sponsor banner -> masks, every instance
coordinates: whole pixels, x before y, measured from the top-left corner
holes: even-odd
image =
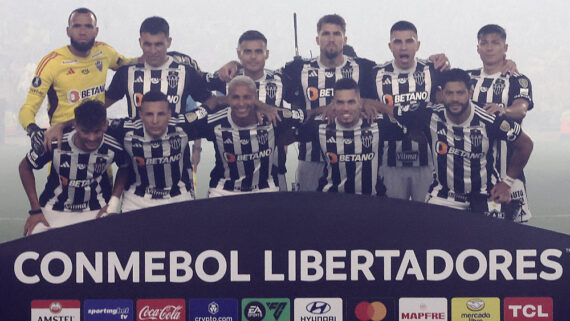
[[[84,321],[134,321],[133,301],[131,300],[85,300],[83,306]]]
[[[182,321],[186,321],[185,299],[141,299],[137,301],[137,316],[136,321],[163,320]]]
[[[504,299],[504,313],[503,311],[504,321],[550,321],[559,320],[554,318],[553,300],[549,297],[508,297]]]
[[[31,303],[31,320],[34,321],[38,320],[45,321],[80,321],[80,300],[33,300]],[[2,311],[1,319],[4,320],[8,319],[8,316],[15,316],[12,314],[6,314],[5,311]]]
[[[429,298],[399,298],[399,321],[408,320],[449,320],[448,315],[447,298]]]
[[[246,298],[242,300],[242,321],[291,321],[290,312],[290,300],[287,298]]]
[[[453,321],[472,321],[476,320],[487,321],[501,321],[500,314],[500,299],[491,297],[475,297],[473,298],[457,297],[451,299],[451,315]]]
[[[396,315],[396,307],[394,298],[354,298],[356,299],[349,299],[347,311],[348,321],[392,321],[397,320]]]
[[[378,319],[382,309],[377,300],[386,306],[388,321],[392,310],[398,320],[399,298],[450,298],[484,294],[495,297],[552,297],[553,316],[570,315],[569,298],[570,236],[443,207],[391,199],[332,193],[263,193],[171,204],[91,221],[49,231],[0,245],[0,279],[2,283],[0,294],[0,312],[17,320],[29,319],[32,300],[47,299],[54,293],[59,297],[83,301],[91,299],[131,299],[134,307],[137,299],[154,298],[180,298],[186,300],[197,298],[340,298],[344,300],[344,318],[353,320]],[[357,304],[352,298],[362,298],[371,305],[364,304],[358,318],[354,312]],[[275,305],[267,306],[261,301],[264,310],[274,319]],[[293,318],[294,307],[289,307],[278,316]],[[394,298],[395,309],[390,309],[390,303],[376,298]],[[133,308],[133,320],[137,320],[140,310]],[[243,316],[243,305],[239,302],[239,314]],[[521,309],[531,314],[531,308]],[[183,309],[188,301],[180,304]]]
[[[190,299],[188,307],[189,321],[238,321],[239,312],[237,299],[223,298],[210,299],[206,298],[202,298],[198,299]]]
[[[343,302],[341,298],[294,298],[294,321],[343,321]]]

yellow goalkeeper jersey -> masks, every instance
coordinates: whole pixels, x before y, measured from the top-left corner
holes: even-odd
[[[105,85],[108,68],[115,70],[121,66],[135,62],[137,58],[128,59],[121,55],[113,47],[101,42],[96,42],[93,47],[88,57],[77,57],[65,46],[53,51],[41,60],[38,65],[25,102],[19,113],[19,121],[25,130],[30,123],[35,122],[35,116],[39,110],[46,94],[48,98],[48,114],[51,124],[67,121],[74,118],[74,109],[85,100],[98,100],[104,103],[105,95]]]

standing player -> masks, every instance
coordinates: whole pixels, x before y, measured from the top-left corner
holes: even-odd
[[[139,43],[143,53],[142,58],[143,62],[120,68],[115,75],[105,95],[105,105],[109,106],[126,96],[128,108],[128,114],[130,118],[137,118],[143,95],[149,91],[159,91],[166,95],[171,109],[174,115],[185,112],[187,99],[190,95],[193,100],[205,103],[211,96],[196,62],[187,56],[176,53],[167,56],[167,51],[173,39],[169,36],[169,23],[161,17],[149,17],[141,23]],[[200,141],[198,139],[193,147],[193,153],[201,153]]]
[[[73,119],[74,115],[74,109],[85,100],[97,100],[103,102],[107,72],[109,68],[115,70],[121,66],[134,61],[136,59],[126,59],[107,44],[94,41],[98,33],[97,19],[94,13],[86,8],[79,8],[71,12],[68,21],[67,34],[70,39],[70,45],[57,49],[44,57],[38,65],[26,100],[20,111],[19,120],[23,127],[33,139],[39,132],[39,128],[35,123],[35,117],[46,95],[48,96],[48,115],[51,125]]]
[[[478,42],[477,49],[484,67],[468,71],[471,77],[471,85],[474,90],[472,100],[477,104],[482,107],[490,114],[496,114],[503,115],[509,119],[521,124],[528,110],[533,109],[532,89],[530,80],[526,76],[516,73],[512,75],[502,73],[507,62],[506,57],[508,46],[506,42],[506,31],[498,25],[489,24],[482,27],[477,34]],[[517,220],[523,222],[528,221],[531,216],[526,193],[524,173],[520,174],[516,179],[511,191],[511,197],[522,206],[520,215]],[[505,175],[506,165],[512,154],[508,142],[502,141],[497,144],[498,151],[497,155],[498,167],[501,174]]]
[[[108,125],[106,115],[106,110],[99,101],[88,100],[75,109],[74,130],[64,135],[61,148],[54,147],[51,151],[38,155],[32,149],[21,162],[19,167],[20,177],[31,206],[24,230],[24,236],[54,228],[90,220],[100,216],[106,211],[110,213],[116,213],[118,209],[118,202],[121,192],[114,190],[111,198],[111,185],[107,173],[107,169],[114,161],[121,167],[128,166],[127,160],[120,143],[104,133]],[[32,169],[40,169],[51,161],[51,166],[49,176],[44,190],[38,199],[35,187],[35,179]]]
[[[434,68],[434,64],[430,61],[416,58],[415,55],[420,46],[416,27],[408,21],[398,21],[391,27],[389,47],[395,59],[381,65],[376,66],[373,71],[373,81],[371,97],[387,104],[409,104],[418,102],[429,101],[435,102],[440,71]],[[433,162],[425,136],[420,132],[408,132],[397,140],[384,141],[383,158],[381,162],[381,176],[387,189],[386,193],[388,197],[424,202],[429,188],[433,180]]]
[[[299,137],[300,141],[313,140],[319,141],[319,146],[326,163],[324,174],[319,181],[318,191],[339,192],[369,195],[384,195],[385,188],[378,178],[379,159],[382,153],[381,141],[388,138],[387,135],[393,135],[400,131],[400,127],[383,119],[383,115],[379,114],[375,122],[370,122],[361,117],[362,107],[362,102],[358,85],[353,79],[343,78],[336,82],[334,89],[334,96],[331,107],[335,109],[335,120],[329,124],[313,119],[309,120],[299,131]]]
[[[269,51],[267,48],[267,39],[261,32],[254,30],[250,30],[243,33],[240,37],[238,41],[237,55],[242,68],[238,69],[237,75],[244,75],[249,77],[254,80],[257,88],[259,100],[268,105],[283,108],[291,109],[291,105],[284,99],[290,89],[286,87],[286,83],[282,82],[280,73],[265,69],[265,63],[269,56]],[[274,154],[278,161],[274,163],[278,166],[280,191],[287,191],[287,184],[285,179],[286,167],[285,169],[286,155],[286,147],[279,145],[278,152]],[[206,80],[211,91],[218,91],[226,95],[228,84],[220,78],[218,72],[207,76]]]
[[[444,105],[429,105],[423,102],[410,105],[403,105],[382,110],[394,116],[400,122],[408,127],[421,128],[428,138],[435,163],[436,181],[430,188],[428,202],[430,203],[479,212],[490,212],[487,200],[497,203],[506,203],[510,201],[510,188],[528,161],[533,145],[532,141],[521,128],[519,124],[502,116],[489,115],[484,110],[471,102],[470,76],[464,71],[459,69],[453,69],[442,74],[442,94]],[[495,165],[495,158],[493,144],[498,140],[506,140],[510,142],[513,150],[513,155],[509,161],[505,176],[499,177]],[[506,212],[506,218],[513,219],[512,212]]]

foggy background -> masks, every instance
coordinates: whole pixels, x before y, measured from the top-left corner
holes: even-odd
[[[254,0],[232,1],[228,0],[216,1],[110,1],[106,0],[90,1],[63,0],[51,1],[12,1],[2,0],[0,4],[0,108],[4,109],[5,143],[9,152],[0,152],[0,162],[12,175],[17,174],[18,163],[25,153],[23,146],[29,144],[17,119],[18,112],[25,99],[36,65],[42,57],[55,49],[70,43],[65,31],[69,13],[75,8],[86,6],[97,14],[99,31],[98,40],[109,44],[126,56],[139,56],[141,52],[138,42],[140,24],[146,17],[157,15],[167,19],[173,41],[170,49],[185,53],[196,59],[203,71],[215,71],[227,61],[236,59],[237,38],[245,31],[251,29],[259,30],[267,37],[270,54],[266,67],[272,69],[280,68],[295,55],[292,12],[297,12],[300,54],[305,58],[318,55],[318,47],[315,41],[317,20],[325,14],[338,13],[346,19],[348,43],[354,47],[358,55],[381,63],[393,58],[388,48],[390,26],[398,20],[409,20],[416,25],[421,46],[416,57],[425,58],[434,53],[446,53],[453,67],[468,69],[481,67],[482,63],[476,51],[476,33],[481,26],[491,23],[499,24],[507,30],[508,58],[516,62],[519,70],[530,78],[532,83],[535,107],[527,116],[523,126],[535,141],[535,150],[530,162],[553,160],[562,165],[554,183],[544,182],[547,187],[538,191],[548,198],[551,191],[567,189],[570,176],[564,165],[570,164],[566,144],[560,149],[559,129],[562,111],[570,110],[570,44],[568,40],[570,3],[565,1],[494,0],[464,1],[337,1],[260,1]],[[0,213],[0,225],[5,217],[18,217],[22,226],[29,206],[26,199],[19,194],[24,193],[18,179],[17,186],[0,187],[0,201],[4,206]],[[126,115],[125,103],[115,105],[109,110],[112,117]],[[46,125],[45,102],[37,122]],[[8,157],[13,145],[18,145],[22,154]],[[570,201],[563,196],[553,201],[570,205]],[[43,187],[44,178],[37,174],[37,183]],[[570,217],[557,210],[551,215]],[[15,199],[24,200],[24,204],[13,204]],[[551,165],[533,163],[538,168]],[[535,215],[536,208],[531,200],[531,206]]]

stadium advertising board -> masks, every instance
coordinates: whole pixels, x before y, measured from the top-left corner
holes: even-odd
[[[398,320],[559,320],[570,314],[570,236],[436,206],[404,201],[322,193],[273,193],[180,203],[111,217],[56,230],[0,245],[2,291],[0,305],[2,320],[66,321],[94,320],[288,321]]]

